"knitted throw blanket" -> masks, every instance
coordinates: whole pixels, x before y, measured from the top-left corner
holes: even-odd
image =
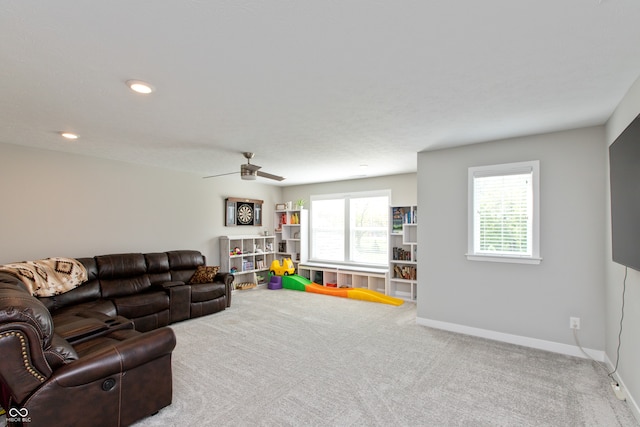
[[[0,272],[7,272],[20,278],[25,284],[30,291],[32,295],[40,297],[47,297],[61,294],[69,291],[77,287],[87,280],[88,277],[86,269],[80,262],[74,259],[57,257],[34,261],[29,261],[7,264],[0,267]]]

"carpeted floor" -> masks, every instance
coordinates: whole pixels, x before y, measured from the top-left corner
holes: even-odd
[[[614,399],[605,372],[590,361],[432,329],[415,324],[415,304],[405,303],[401,307],[286,290],[259,289],[235,292],[232,307],[223,312],[173,325],[178,342],[173,358],[174,397],[172,405],[138,423],[135,427],[199,426],[638,426],[626,403]]]

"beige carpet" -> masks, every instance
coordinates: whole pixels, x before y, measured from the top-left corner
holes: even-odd
[[[399,307],[288,290],[260,290],[236,291],[231,308],[223,312],[173,325],[178,342],[173,359],[174,396],[173,405],[138,423],[136,427],[165,426],[633,426],[637,425],[626,403],[615,400],[605,373],[590,361],[432,329],[415,324],[415,305],[407,303]]]

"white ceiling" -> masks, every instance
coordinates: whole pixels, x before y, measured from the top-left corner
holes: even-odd
[[[57,150],[193,172],[201,176],[239,171],[243,151],[255,152],[253,163],[263,166],[263,171],[288,177],[281,185],[348,179],[359,175],[376,176],[416,171],[416,152],[509,137],[603,124],[640,73],[640,0],[357,0],[236,0],[80,1],[4,0],[0,4],[0,142]],[[146,96],[134,94],[123,83],[130,78],[149,81],[158,91]],[[57,133],[64,130],[76,132],[81,138],[73,143],[62,139]]]

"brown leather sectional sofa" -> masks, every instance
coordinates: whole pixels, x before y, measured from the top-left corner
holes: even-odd
[[[12,426],[125,426],[154,413],[172,402],[171,355],[176,343],[173,331],[165,326],[171,323],[222,311],[230,305],[233,276],[228,273],[217,273],[211,282],[190,284],[190,280],[199,266],[205,266],[205,257],[198,251],[172,251],[160,253],[107,255],[78,259],[87,270],[89,280],[71,291],[51,297],[33,297],[18,277],[4,272],[0,273],[0,402],[7,411],[7,425]]]

